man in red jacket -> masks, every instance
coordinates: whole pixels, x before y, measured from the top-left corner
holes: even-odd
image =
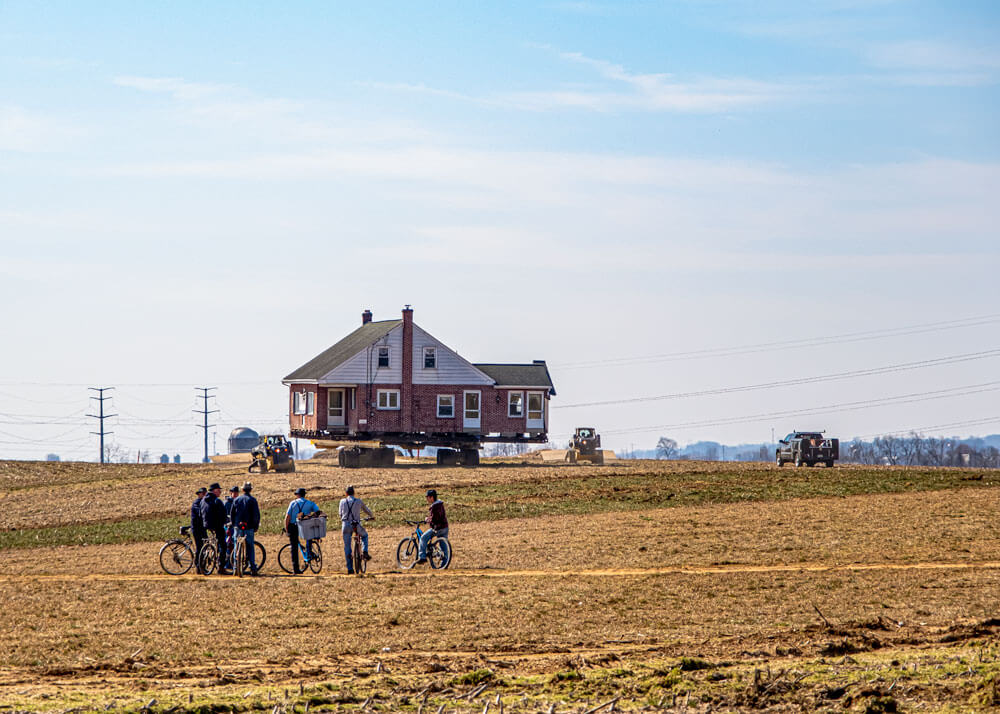
[[[422,534],[420,538],[417,564],[427,563],[427,548],[430,540],[436,536],[447,539],[448,533],[448,523],[443,502],[439,500],[435,489],[429,489],[426,494],[426,499],[429,506],[429,512],[425,520],[429,527]]]

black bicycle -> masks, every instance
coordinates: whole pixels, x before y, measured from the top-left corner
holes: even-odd
[[[423,523],[406,520],[405,522],[415,528],[414,533],[400,541],[397,547],[396,558],[399,567],[403,569],[411,569],[416,563],[419,552],[419,540],[425,531],[420,530]],[[445,537],[434,535],[428,544],[427,557],[433,569],[447,569],[450,565],[452,557],[452,548],[449,540]]]
[[[159,563],[165,572],[172,575],[182,575],[188,572],[194,564],[196,556],[193,539],[190,532],[190,525],[179,527],[180,538],[169,539],[159,550]]]
[[[358,527],[359,523],[355,522],[351,524],[353,529],[352,546],[352,560],[354,573],[361,576],[366,571],[367,561],[364,555],[363,544],[360,531]],[[364,518],[363,521],[370,521],[374,518]]]

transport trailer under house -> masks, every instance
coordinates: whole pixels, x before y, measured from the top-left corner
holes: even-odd
[[[484,443],[546,443],[550,400],[556,393],[544,360],[515,364],[471,363],[414,323],[411,306],[405,307],[399,320],[373,321],[371,311],[364,311],[360,327],[282,379],[289,388],[290,436],[307,439],[320,448],[341,448],[339,458],[341,466],[377,466],[394,464],[395,447],[407,449],[437,448],[439,465],[476,465],[479,460],[479,450]]]

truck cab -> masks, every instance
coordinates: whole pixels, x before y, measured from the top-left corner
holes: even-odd
[[[779,468],[788,462],[793,462],[796,467],[806,466],[811,467],[821,462],[831,469],[839,456],[839,439],[828,438],[821,432],[795,431],[790,433],[784,438],[779,441],[775,453],[775,463]]]

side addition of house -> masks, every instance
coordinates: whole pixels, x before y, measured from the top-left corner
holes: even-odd
[[[547,439],[549,400],[556,394],[545,361],[539,360],[521,364],[471,363],[413,322],[413,310],[407,305],[400,320],[373,321],[370,310],[362,314],[362,326],[285,377],[282,383],[289,387],[289,412],[291,436],[309,439],[320,448],[342,447],[339,461],[345,466],[392,464],[395,446],[410,449],[438,446],[438,463],[478,464],[478,450],[485,442],[515,442],[544,443]]]

